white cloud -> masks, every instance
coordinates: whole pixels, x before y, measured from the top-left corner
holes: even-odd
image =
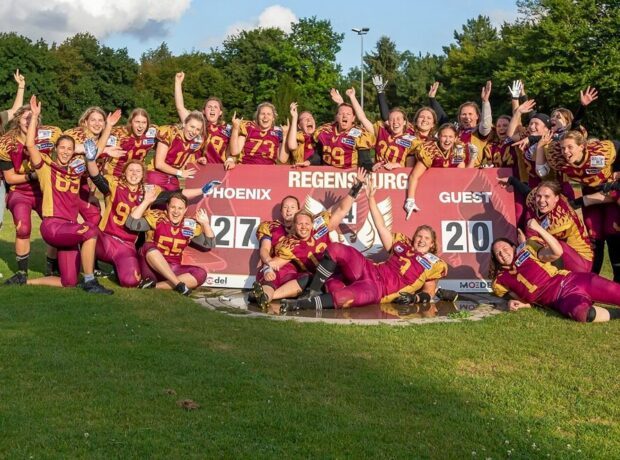
[[[0,4],[0,30],[16,32],[35,40],[41,37],[48,41],[60,41],[79,32],[88,32],[100,39],[115,33],[128,33],[144,39],[165,34],[167,25],[172,22],[178,21],[188,8],[191,0],[48,0],[42,1],[2,0]]]
[[[488,16],[492,25],[498,29],[502,26],[504,22],[513,23],[519,18],[519,14],[516,8],[509,10],[492,10],[487,13],[483,13]]]
[[[278,5],[272,5],[263,10],[258,17],[235,23],[229,26],[225,33],[225,37],[237,34],[245,30],[251,30],[259,28],[277,28],[287,33],[291,33],[291,23],[297,22],[298,18],[291,9]],[[206,39],[211,42],[214,42],[214,39]],[[223,40],[219,39],[220,44]]]

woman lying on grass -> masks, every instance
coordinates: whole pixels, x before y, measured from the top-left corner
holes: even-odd
[[[534,218],[527,222],[529,229],[537,233],[542,239],[535,237],[527,240],[518,246],[508,239],[499,238],[494,241],[491,249],[492,255],[490,275],[493,280],[493,290],[496,295],[510,297],[508,303],[510,310],[531,307],[533,303],[551,308],[568,317],[581,322],[601,322],[620,318],[620,309],[611,309],[594,306],[595,301],[620,306],[620,284],[611,281],[592,273],[580,273],[557,269],[550,263],[561,257],[563,253],[562,247],[556,238],[543,228]]]

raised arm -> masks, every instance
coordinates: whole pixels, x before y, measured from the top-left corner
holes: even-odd
[[[375,196],[376,190],[373,179],[367,181],[366,193],[368,198],[369,209],[374,223],[384,248],[388,251],[392,248],[393,240],[392,232],[388,229],[376,202]]]
[[[425,165],[419,160],[412,169],[408,182],[408,187],[407,198],[404,205],[404,209],[406,212],[406,219],[408,220],[412,212],[420,210],[415,201],[415,196],[419,180],[426,171],[427,169]]]
[[[331,100],[339,106],[340,105],[345,102],[338,90],[334,88],[331,88],[330,92],[330,96]]]
[[[537,175],[542,178],[546,177],[550,172],[550,168],[546,160],[545,155],[545,150],[548,145],[552,142],[552,138],[553,134],[551,132],[547,132],[541,136],[540,140],[536,144],[536,153],[535,160],[536,166],[535,166]]]
[[[150,229],[150,225],[144,217],[144,214],[149,207],[157,198],[158,192],[156,186],[145,186],[145,191],[143,201],[133,209],[131,213],[126,220],[125,225],[130,230],[143,232]]]
[[[288,163],[290,155],[289,151],[287,147],[287,143],[288,133],[292,131],[296,131],[296,129],[291,129],[290,121],[287,117],[286,123],[281,126],[283,132],[282,135],[282,140],[280,143],[278,154],[278,159],[280,163],[284,164]]]
[[[240,131],[241,125],[243,118],[236,118],[236,112],[234,112],[231,121],[232,128],[231,131],[231,136],[229,142],[230,154],[233,158],[239,156],[243,148],[245,143],[246,137],[240,135]]]
[[[348,96],[357,118],[365,129],[370,133],[374,133],[374,128],[372,123],[366,116],[364,111],[356,98],[356,94],[355,89],[352,87],[346,90],[346,95]]]
[[[203,249],[207,249],[215,247],[215,235],[210,225],[209,219],[208,215],[204,209],[199,209],[196,214],[196,221],[201,225],[202,229],[202,233],[196,237],[192,238],[192,243],[202,248]]]
[[[384,81],[381,75],[376,75],[372,77],[372,81],[377,91],[378,100],[381,119],[384,121],[388,121],[390,109],[387,100],[385,93],[385,87],[387,86],[388,80]]]
[[[175,75],[174,90],[174,94],[175,106],[180,120],[182,124],[189,114],[191,112],[185,108],[184,103],[183,91],[182,86],[185,76],[184,72],[179,72]]]
[[[489,99],[492,91],[492,81],[488,80],[486,84],[481,90],[481,120],[478,127],[478,131],[481,135],[485,137],[491,132],[493,123],[492,116],[492,112],[490,103]]]
[[[527,227],[539,234],[547,245],[538,251],[538,258],[544,262],[553,262],[562,256],[563,250],[558,240],[541,226],[535,219],[530,219],[527,223]]]
[[[363,167],[358,167],[355,181],[348,194],[332,207],[331,212],[331,217],[328,226],[329,231],[335,230],[340,224],[344,218],[349,212],[361,189],[366,181],[367,172]]]
[[[511,106],[512,112],[513,114],[520,104],[519,99],[521,95],[523,87],[523,84],[521,80],[513,80],[512,86],[508,86],[508,90],[511,97]]]
[[[15,69],[14,78],[17,84],[17,90],[13,105],[12,107],[8,109],[8,121],[12,120],[16,112],[19,108],[23,106],[24,102],[24,97],[26,81],[24,76],[20,74],[19,69]]]
[[[297,150],[298,146],[297,136],[298,116],[298,106],[297,102],[291,102],[290,106],[290,110],[291,122],[290,120],[291,127],[288,132],[286,138],[286,143],[289,151],[293,153]]]
[[[42,159],[41,154],[36,146],[37,121],[41,113],[41,102],[37,100],[36,96],[32,95],[30,102],[30,109],[32,114],[30,123],[29,124],[26,137],[26,146],[31,159],[32,164],[36,167],[41,163]]]
[[[573,122],[570,127],[571,130],[578,130],[581,126],[581,122],[586,114],[586,109],[588,105],[589,105],[598,98],[598,91],[593,87],[588,86],[584,91],[580,91],[580,104],[578,109],[574,116]]]
[[[518,106],[514,111],[507,129],[507,137],[510,137],[514,142],[520,140],[517,133],[517,129],[521,124],[521,117],[524,113],[528,113],[532,111],[536,104],[535,100],[531,99],[526,101]]]
[[[431,86],[428,93],[430,107],[434,110],[437,116],[437,121],[438,127],[445,123],[449,122],[449,118],[443,108],[439,103],[436,98],[436,94],[440,84],[439,82],[434,82]]]

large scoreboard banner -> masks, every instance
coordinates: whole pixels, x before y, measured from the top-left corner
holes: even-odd
[[[373,173],[377,191],[375,197],[387,226],[394,232],[402,232],[412,237],[417,225],[428,224],[436,230],[440,257],[449,264],[448,277],[440,282],[440,286],[464,292],[489,291],[490,285],[487,276],[492,241],[498,237],[516,238],[514,203],[513,195],[498,185],[497,178],[510,175],[509,169],[429,169],[420,180],[416,194],[416,203],[422,209],[407,220],[403,206],[405,199],[410,168],[401,168]],[[183,256],[184,263],[201,266],[208,271],[207,286],[249,288],[253,282],[259,265],[258,246],[256,231],[260,221],[280,219],[279,208],[281,200],[288,195],[296,196],[303,207],[315,214],[330,208],[348,193],[350,186],[355,181],[356,171],[326,167],[293,168],[282,166],[264,166],[240,165],[227,173],[220,165],[201,166],[195,178],[187,180],[186,187],[200,187],[206,182],[216,179],[222,181],[221,185],[210,191],[208,196],[191,206],[188,215],[193,215],[197,206],[207,210],[216,238],[216,248],[205,253],[188,247]],[[368,207],[367,198],[363,190],[338,230],[331,233],[331,239],[353,246],[373,260],[380,261],[386,257]]]

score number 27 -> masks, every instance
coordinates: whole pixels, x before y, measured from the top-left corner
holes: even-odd
[[[231,216],[223,216],[211,215],[211,226],[215,234],[216,242],[216,247],[247,249],[254,249],[258,248],[258,242],[256,236],[256,231],[261,219],[257,217]]]

